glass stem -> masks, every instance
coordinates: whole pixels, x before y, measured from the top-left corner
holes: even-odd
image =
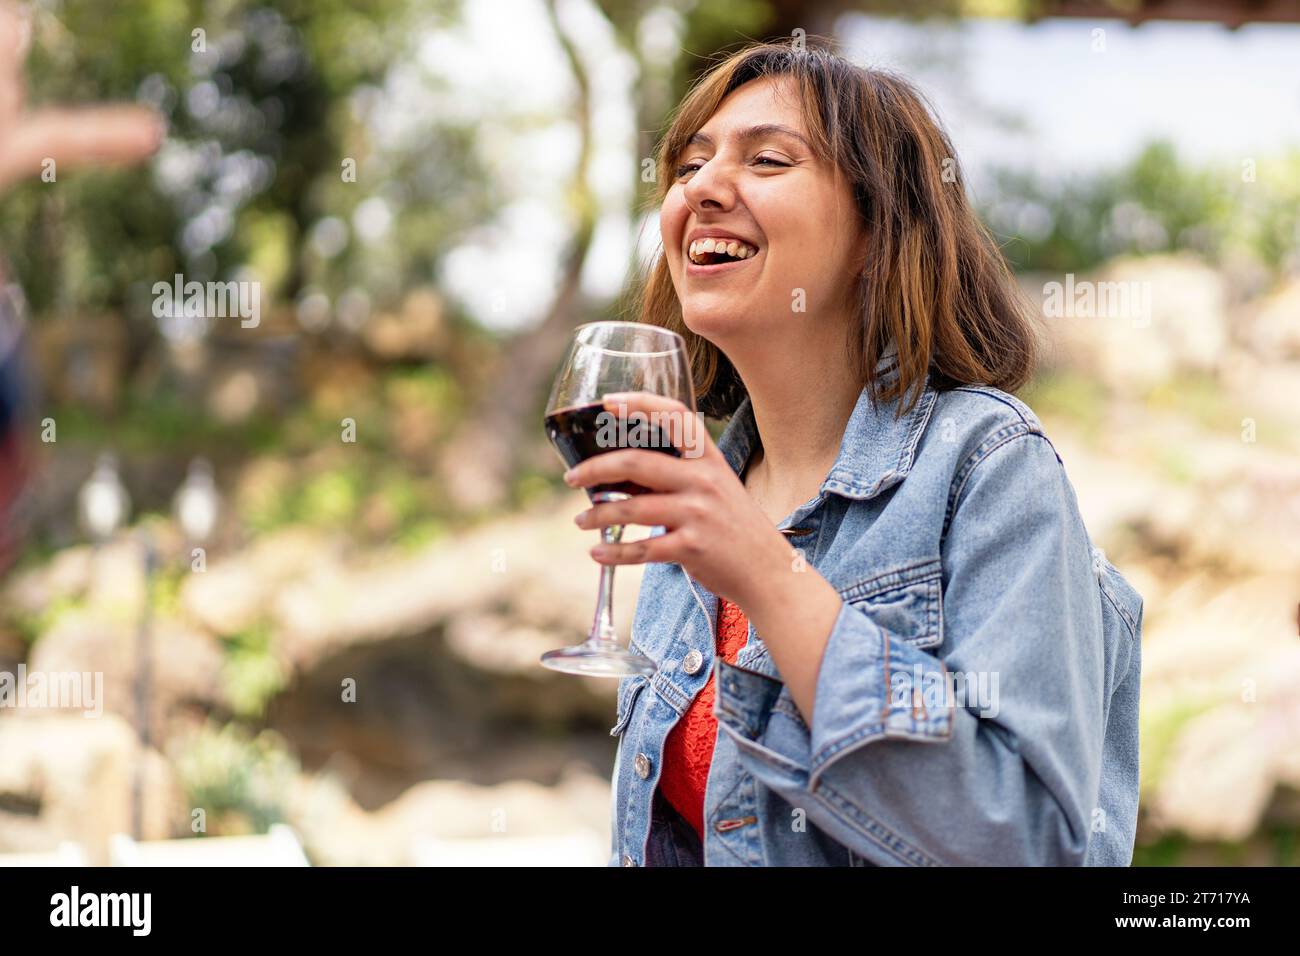
[[[612,617],[612,602],[613,584],[615,565],[602,563],[596,612],[589,638],[592,641],[609,644],[617,644],[617,639]],[[611,525],[602,529],[602,540],[605,545],[616,544],[620,541],[624,525]]]

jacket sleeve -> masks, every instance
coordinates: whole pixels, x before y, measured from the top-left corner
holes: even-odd
[[[1040,431],[1023,430],[985,442],[953,479],[949,528],[944,543],[943,642],[932,655],[878,625],[868,607],[842,606],[820,663],[811,729],[804,725],[782,683],[769,676],[721,662],[715,713],[753,774],[849,849],[879,865],[1076,865],[1083,862],[1099,786],[1104,729],[1104,654],[1100,599],[1089,542],[1071,486],[1055,450]]]

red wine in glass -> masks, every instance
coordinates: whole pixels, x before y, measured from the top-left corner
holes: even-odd
[[[681,451],[671,443],[671,434],[640,416],[630,416],[621,423],[616,422],[615,412],[606,410],[600,402],[556,410],[545,417],[545,426],[548,436],[569,468],[594,456],[623,448],[645,448],[681,457]],[[636,482],[621,481],[594,485],[586,489],[590,496],[610,492],[640,494],[650,491]]]

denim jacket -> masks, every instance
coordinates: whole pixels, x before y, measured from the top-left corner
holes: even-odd
[[[613,736],[618,737],[612,785],[612,865],[1130,865],[1139,803],[1138,720],[1143,599],[1090,540],[1063,463],[1029,406],[988,385],[935,389],[932,376],[914,409],[895,420],[893,401],[872,406],[864,388],[847,424],[838,457],[817,493],[778,524],[792,546],[792,568],[813,567],[838,589],[843,602],[822,656],[810,722],[798,709],[753,624],[734,666],[715,654],[717,598],[674,563],[646,563],[629,643],[657,663],[656,675],[620,678]],[[658,791],[665,737],[714,671],[718,732],[705,794],[703,841]],[[759,439],[747,397],[722,432],[717,445],[739,476]]]

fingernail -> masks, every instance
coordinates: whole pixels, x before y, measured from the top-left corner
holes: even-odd
[[[570,469],[564,473],[563,478],[566,484],[573,484],[572,480],[575,473],[575,469]]]
[[[608,552],[607,548],[603,545],[595,545],[589,552],[593,558],[601,558],[607,556]]]
[[[574,519],[575,524],[581,528],[591,510],[587,510],[580,513],[575,516]]]

